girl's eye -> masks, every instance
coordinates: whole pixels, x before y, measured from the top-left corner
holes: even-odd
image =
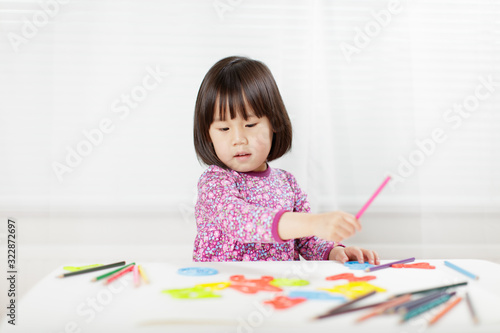
[[[220,128],[218,129],[222,132],[225,132],[229,130],[229,128],[225,127],[227,128]]]
[[[245,126],[247,127],[251,127],[249,128],[256,126],[256,123],[252,123],[254,124],[249,124]]]

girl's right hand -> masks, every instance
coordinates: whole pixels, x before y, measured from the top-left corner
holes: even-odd
[[[337,211],[319,214],[316,214],[314,219],[313,232],[314,235],[322,239],[329,241],[340,242],[345,239],[354,235],[357,231],[361,231],[362,228],[360,222],[351,214],[341,211]]]

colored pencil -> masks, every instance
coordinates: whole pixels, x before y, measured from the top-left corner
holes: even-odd
[[[92,282],[94,282],[110,276],[111,276],[116,273],[124,269],[133,265],[135,265],[135,262],[134,262],[122,267],[121,267],[117,269],[102,275],[96,277],[92,279]]]
[[[463,282],[441,286],[425,289],[407,292],[402,293],[394,295],[390,298],[395,298],[406,294],[410,294],[414,295],[417,294],[424,293],[441,290],[445,290],[451,288],[467,285],[469,283],[467,281]]]
[[[417,308],[423,304],[427,303],[442,296],[447,294],[447,292],[445,291],[436,291],[438,292],[433,292],[428,295],[422,297],[407,303],[403,304],[395,309],[398,313],[404,314],[411,311],[416,308]]]
[[[411,297],[411,295],[407,294],[391,300],[387,301],[384,302],[373,309],[373,311],[361,317],[355,321],[360,322],[383,313],[389,309],[403,303],[407,302]]]
[[[458,272],[462,273],[462,274],[467,276],[473,279],[477,280],[480,278],[476,275],[475,275],[468,271],[460,267],[459,267],[452,263],[448,261],[444,261],[444,264],[449,267],[453,269]]]
[[[365,211],[386,185],[391,178],[389,175],[383,182],[380,186],[376,191],[366,203],[357,214],[355,217],[358,219],[362,216]]]
[[[112,282],[122,276],[129,272],[131,272],[135,266],[134,264],[134,266],[130,266],[118,272],[112,276],[108,278],[105,282],[105,284],[108,284]]]
[[[138,265],[138,268],[140,276],[141,276],[145,283],[149,284],[149,280],[143,269],[141,265]]]
[[[410,311],[405,314],[404,315],[401,321],[404,322],[409,320],[423,313],[428,311],[449,300],[455,293],[456,292],[453,292],[449,294],[446,294],[436,299],[435,299],[423,304],[416,308]]]
[[[465,296],[466,302],[470,313],[473,320],[475,324],[478,324],[479,322],[479,320],[477,316],[471,300],[469,295],[467,291],[465,294]]]
[[[377,292],[374,290],[356,298],[342,304],[330,310],[324,314],[319,316],[315,317],[315,319],[320,319],[325,318],[337,313],[341,312],[348,307],[353,304],[359,301],[375,294]]]
[[[455,306],[463,299],[461,297],[457,297],[453,300],[448,302],[441,312],[440,312],[431,319],[428,324],[431,325],[432,325],[436,322],[442,317]]]
[[[391,265],[397,264],[401,264],[415,261],[415,258],[413,257],[411,258],[410,258],[402,260],[389,263],[381,265],[370,267],[366,268],[365,270],[366,272],[370,272],[374,271],[391,267]]]
[[[75,271],[87,269],[95,267],[102,266],[102,264],[91,264],[93,265],[88,265],[77,267],[71,266],[67,266],[63,267],[64,270],[68,270],[72,272]]]
[[[389,301],[382,301],[380,302],[374,303],[362,306],[356,307],[347,307],[337,311],[330,313],[326,313],[322,315],[315,318],[313,319],[321,319],[334,316],[362,310],[369,309],[375,307],[380,306],[388,302]]]
[[[98,266],[86,269],[79,270],[72,272],[67,273],[57,276],[60,278],[72,276],[82,274],[88,273],[96,271],[114,267],[125,265],[125,261],[121,261],[121,262],[112,263],[112,264]]]
[[[133,273],[134,283],[137,288],[140,284],[139,275],[138,267],[139,266],[135,265],[133,267]]]
[[[441,291],[435,291],[437,292],[432,292],[427,295],[413,300],[409,300],[408,302],[402,303],[394,307],[392,307],[386,310],[385,313],[392,313],[390,314],[397,312],[404,313],[408,312],[408,308],[413,308],[419,305],[424,303],[429,300],[435,299],[437,297],[441,296],[447,292]],[[411,297],[411,294],[407,294],[405,295],[410,295]],[[397,298],[401,297],[403,296],[397,296],[399,297]],[[392,299],[392,297],[389,298]]]

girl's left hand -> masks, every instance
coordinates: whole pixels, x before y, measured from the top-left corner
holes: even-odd
[[[373,265],[379,265],[380,263],[378,254],[374,251],[368,250],[353,246],[354,247],[349,247],[335,246],[331,251],[329,255],[329,260],[335,260],[344,263],[348,261],[352,261],[356,260],[361,263],[365,261]]]

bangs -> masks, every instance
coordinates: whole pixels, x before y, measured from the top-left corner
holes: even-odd
[[[228,114],[232,120],[239,115],[246,121],[251,114],[259,118],[266,116],[271,117],[271,114],[267,114],[266,109],[263,105],[270,105],[271,100],[263,100],[263,96],[269,96],[265,91],[261,91],[263,87],[258,84],[255,77],[247,75],[245,81],[245,75],[241,75],[241,73],[235,70],[226,72],[225,75],[220,75],[215,85],[216,95],[214,106],[214,115],[218,115],[218,119],[224,121]]]
[[[226,115],[229,115],[230,119],[234,119],[239,115],[246,121],[251,115],[256,116],[260,118],[266,115],[262,112],[259,112],[259,109],[251,106],[247,101],[242,91],[238,93],[235,91],[227,94],[219,93],[216,98],[216,102],[214,106],[214,115],[217,115],[216,119],[223,121],[227,120],[226,119]],[[225,101],[221,105],[220,101]]]

